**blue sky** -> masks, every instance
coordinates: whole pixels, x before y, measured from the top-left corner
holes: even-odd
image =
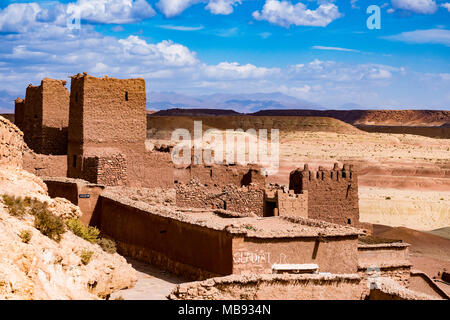
[[[348,103],[355,103],[364,108],[407,108],[450,109],[450,0],[306,0],[300,1],[282,0],[79,0],[61,1],[0,1],[0,111],[12,110],[14,98],[24,95],[28,83],[38,84],[45,77],[65,79],[69,76],[84,71],[96,76],[145,77],[149,100],[153,91],[168,91],[192,95],[219,93],[261,93],[279,92],[319,104],[327,108],[337,108]],[[365,12],[369,5],[378,5],[381,9],[381,30],[369,30],[365,24],[369,15]],[[68,18],[77,12],[81,18],[80,29],[70,29],[67,24]]]

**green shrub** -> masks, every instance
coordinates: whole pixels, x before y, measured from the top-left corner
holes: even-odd
[[[247,224],[248,225],[244,225],[245,228],[249,230],[257,231],[257,229],[251,225]]]
[[[80,220],[75,218],[72,218],[66,221],[66,223],[67,227],[76,235],[82,238],[91,243],[97,243],[100,232],[97,228],[89,226],[85,226]]]
[[[23,216],[26,212],[27,209],[24,201],[21,197],[17,197],[5,194],[2,195],[3,202],[6,206],[8,211],[11,216],[19,217],[19,218]]]
[[[58,242],[60,241],[62,235],[65,231],[65,227],[64,223],[62,219],[54,215],[46,209],[43,209],[36,213],[34,225],[41,233],[54,240]]]
[[[30,199],[29,202],[29,204],[30,208],[29,213],[34,216],[38,216],[40,213],[45,212],[46,212],[53,215],[48,209],[48,205],[47,202],[42,202],[38,200],[34,199]]]
[[[116,253],[117,250],[115,242],[109,239],[103,238],[101,238],[98,242],[98,243],[102,249],[104,251],[111,254]]]
[[[22,230],[19,235],[19,236],[22,240],[22,242],[28,244],[32,237],[32,233],[28,230]]]
[[[89,264],[90,261],[94,252],[92,251],[87,250],[83,250],[80,256],[81,258],[81,262],[85,265]]]

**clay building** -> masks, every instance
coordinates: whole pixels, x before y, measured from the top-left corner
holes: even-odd
[[[67,131],[69,116],[69,93],[65,86],[67,81],[44,78],[39,86],[29,85],[26,90],[25,100],[18,98],[15,102],[15,124],[23,131],[25,143],[35,152],[40,154],[55,155],[67,154]]]
[[[146,96],[144,79],[119,79],[106,77],[100,78],[92,77],[85,73],[73,76],[71,82],[68,145],[68,176],[74,178],[82,178],[91,182],[111,185],[126,184],[127,177],[140,174],[135,171],[143,168],[143,161],[145,149],[146,127]]]
[[[326,170],[321,166],[317,172],[311,171],[306,163],[303,170],[299,169],[290,172],[289,187],[296,194],[301,194],[307,191],[308,215],[309,218],[341,224],[346,224],[354,226],[359,226],[358,184],[357,174],[351,165],[345,164],[341,170],[336,163],[332,170]]]

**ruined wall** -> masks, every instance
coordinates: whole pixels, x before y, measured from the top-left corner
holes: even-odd
[[[143,176],[144,164],[143,158],[145,150],[146,126],[146,104],[145,83],[144,79],[132,79],[96,78],[83,73],[72,77],[70,103],[69,140],[68,152],[70,164],[68,173],[70,177],[83,177],[83,160],[86,150],[93,149],[115,148],[126,157],[128,177],[131,181],[136,181]]]
[[[356,275],[280,275],[264,275],[238,276],[234,275],[206,280],[201,282],[193,282],[180,284],[173,290],[169,297],[171,300],[182,299],[188,300],[192,299],[225,300],[299,300],[359,300],[363,299],[369,295],[369,291],[367,287],[361,284],[360,278]]]
[[[58,155],[67,154],[68,133],[69,111],[69,92],[65,86],[66,82],[65,80],[46,79],[48,78],[42,80],[41,84],[43,92],[42,95],[42,102],[43,106],[42,117],[41,149],[35,152]]]
[[[339,224],[348,224],[354,226],[359,226],[358,184],[357,175],[349,165],[344,165],[343,169],[339,169],[337,163],[332,170],[325,170],[321,166],[317,172],[309,171],[307,164],[303,170],[297,169],[290,173],[289,189],[298,194],[304,191],[308,191],[308,216],[309,218],[327,221]]]
[[[409,288],[417,292],[420,292],[429,295],[438,299],[445,299],[449,301],[450,297],[438,284],[440,284],[435,282],[426,274],[418,270],[411,270],[411,276],[409,280]]]
[[[100,212],[99,227],[103,233],[117,240],[119,252],[124,255],[133,257],[152,264],[177,274],[196,279],[205,279],[212,276],[232,274],[231,236],[224,231],[214,230],[198,225],[191,224],[156,214],[152,214],[151,210],[157,210],[153,207],[147,206],[140,202],[128,201],[122,198],[117,198],[105,192],[99,198]]]
[[[82,213],[80,220],[86,225],[95,225],[99,222],[94,219],[98,218],[94,214],[97,207],[98,198],[104,189],[103,185],[91,184],[86,181],[78,179],[65,178],[43,177],[43,181],[47,186],[49,196],[53,198],[58,197],[66,198],[67,199],[79,207]]]
[[[361,267],[378,266],[387,266],[410,265],[409,256],[409,244],[403,243],[386,243],[382,244],[358,244],[358,262]]]
[[[264,191],[257,186],[253,185],[245,187],[239,187],[231,184],[223,187],[200,184],[195,178],[187,184],[176,184],[176,205],[180,207],[198,208],[221,209],[247,214],[252,214],[263,217]]]
[[[22,153],[24,148],[23,135],[19,128],[6,119],[0,115],[0,166],[5,166],[22,167],[23,162]]]
[[[261,273],[272,273],[272,264],[299,264],[314,263],[319,266],[319,272],[328,272],[341,274],[348,273],[356,273],[358,269],[357,252],[357,235],[348,235],[350,236],[330,237],[322,237],[270,238],[242,237],[233,238],[233,260],[234,258],[233,270],[233,274]]]
[[[362,267],[360,266],[358,270],[359,275],[363,278],[366,283],[370,283],[371,280],[376,280],[381,277],[389,278],[396,283],[406,288],[409,286],[411,266],[408,264],[403,265],[401,264],[395,265],[385,264],[380,265],[374,265]]]
[[[15,101],[14,123],[19,129],[23,130],[24,120],[25,105],[25,101],[23,99],[19,98],[18,97]]]
[[[62,177],[66,176],[67,172],[67,156],[63,155],[47,155],[37,154],[29,150],[24,153],[23,160],[23,168],[28,171],[38,176],[45,176]]]
[[[155,152],[146,152],[144,156],[144,167],[143,174],[139,174],[139,172],[130,175],[133,179],[133,177],[140,178],[135,181],[129,181],[129,184],[148,188],[159,187],[168,188],[172,188],[176,179],[174,173],[175,169],[171,159],[170,153],[153,151]]]
[[[35,153],[46,154],[61,155],[67,153],[67,129],[69,118],[69,92],[65,87],[66,81],[45,78],[41,82],[40,86],[35,86],[29,85],[26,90],[26,96],[24,101],[16,100],[16,106],[15,115],[18,125],[23,129],[25,142]]]
[[[101,184],[111,186],[127,185],[127,160],[125,156],[119,152],[120,150],[108,148],[106,149],[90,149],[86,151],[85,156],[81,159],[83,168],[81,178],[92,183]]]
[[[308,216],[308,198],[307,191],[303,191],[303,193],[295,194],[293,190],[286,191],[286,190],[278,188],[269,188],[265,189],[264,198],[264,216],[295,216],[307,218]]]

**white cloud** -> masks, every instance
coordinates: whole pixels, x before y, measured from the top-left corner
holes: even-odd
[[[331,22],[341,16],[336,5],[329,3],[320,4],[316,10],[307,9],[306,5],[300,2],[294,5],[290,2],[284,0],[280,1],[276,0],[266,0],[266,1],[261,12],[257,11],[253,12],[253,17],[257,20],[266,20],[271,23],[285,27],[289,27],[291,25],[302,26],[326,26]]]
[[[242,0],[159,0],[157,6],[162,13],[167,17],[172,17],[176,16],[180,14],[189,7],[196,4],[201,3],[207,3],[205,9],[210,11],[213,14],[229,15],[234,11],[234,7],[241,4]]]
[[[437,5],[435,1],[433,0],[392,0],[392,6],[396,9],[401,9],[411,11],[416,13],[425,14],[430,14],[434,13],[437,9]]]
[[[78,10],[81,14],[81,18],[88,21],[109,24],[120,24],[136,22],[153,16],[156,14],[153,8],[144,0],[98,0],[94,1],[88,0],[79,0],[75,3],[68,4],[68,10]]]
[[[408,32],[404,32],[399,34],[385,37],[385,39],[410,43],[424,44],[425,43],[442,44],[450,47],[450,30],[442,29],[428,29],[426,30],[417,30]]]
[[[441,7],[446,8],[450,13],[450,4],[448,1],[447,3],[443,3],[442,2]]]
[[[37,3],[13,3],[0,11],[0,31],[7,32],[27,32],[32,29],[39,29],[43,32],[61,32],[61,29],[66,27],[67,19],[76,15],[88,22],[111,24],[120,24],[133,23],[153,16],[156,14],[152,7],[144,0],[98,0],[94,1],[84,0],[79,0],[76,2],[66,4],[52,2],[39,4]]]
[[[187,26],[169,25],[160,25],[157,27],[164,29],[182,31],[196,31],[204,29],[204,27],[202,26],[193,27]]]
[[[311,47],[314,49],[323,50],[340,51],[351,52],[360,52],[359,50],[344,48],[337,47],[319,46],[315,46]]]
[[[203,0],[160,0],[157,4],[157,6],[163,13],[166,17],[171,17],[179,15],[182,12],[186,9],[194,4],[201,2]]]
[[[230,80],[237,79],[251,79],[262,78],[274,75],[279,73],[280,69],[276,68],[257,67],[251,64],[241,65],[236,62],[222,62],[217,65],[213,66],[205,66],[204,69],[205,75],[210,78],[221,79],[226,79]]]
[[[167,66],[190,66],[196,64],[198,61],[194,52],[192,52],[186,47],[180,44],[176,44],[169,40],[162,41],[157,44],[150,44],[136,36],[130,36],[126,39],[117,40],[123,47],[125,54],[129,56],[140,57],[138,56],[145,57],[146,62],[162,61],[163,64]]]
[[[234,9],[233,10],[233,6],[236,6],[237,4],[241,4],[241,0],[210,0],[208,4],[205,8],[209,10],[211,13],[216,14],[220,14],[227,15],[232,13]]]
[[[15,3],[11,4],[2,10],[0,10],[0,31],[9,32],[25,32],[29,28],[36,25],[36,18],[41,9],[39,5],[35,3]]]

